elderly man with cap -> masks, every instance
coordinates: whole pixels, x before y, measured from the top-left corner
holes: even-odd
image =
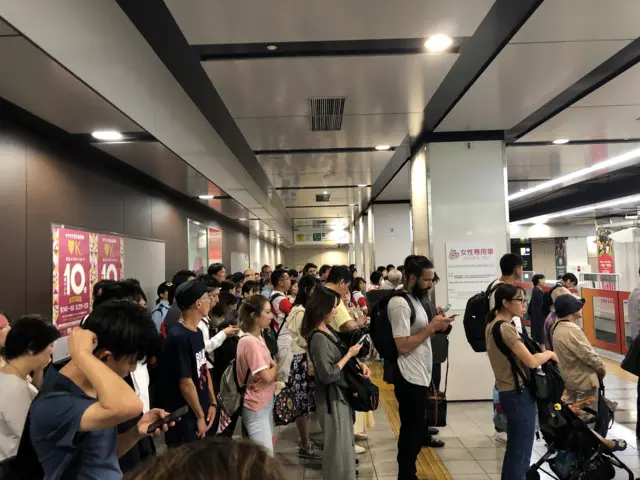
[[[175,292],[176,303],[182,313],[180,320],[168,333],[165,344],[162,365],[163,372],[162,381],[164,386],[160,401],[162,407],[171,412],[188,404],[189,411],[164,438],[169,448],[203,438],[214,422],[216,410],[214,388],[207,365],[203,335],[198,326],[203,317],[207,316],[212,302],[210,292],[214,289],[201,281],[191,280],[180,285]]]

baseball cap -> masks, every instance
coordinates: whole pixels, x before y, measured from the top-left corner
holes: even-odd
[[[171,282],[163,282],[158,286],[157,291],[157,295],[159,296],[166,291],[172,291],[173,289],[173,283]]]
[[[175,294],[175,298],[177,305],[181,310],[185,310],[190,307],[206,293],[210,292],[214,289],[206,285],[204,282],[196,280],[191,280],[180,285],[177,289]]]
[[[554,307],[557,315],[560,318],[566,317],[572,314],[580,311],[583,307],[585,303],[584,299],[579,299],[574,296],[570,294],[564,294],[557,297],[554,303]]]

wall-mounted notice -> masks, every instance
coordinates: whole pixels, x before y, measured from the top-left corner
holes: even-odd
[[[122,237],[111,235],[91,233],[91,237],[96,237],[97,251],[97,271],[99,280],[105,279],[112,280],[120,280],[124,278],[123,266],[124,256],[124,243]]]
[[[469,298],[481,291],[486,290],[489,283],[497,278],[497,256],[495,247],[491,244],[480,241],[470,242],[446,242],[448,303],[452,304],[452,310],[463,310]]]
[[[208,258],[209,264],[222,262],[222,235],[221,230],[212,227],[208,227]]]
[[[78,229],[72,229],[54,225],[52,230],[53,246],[52,309],[52,320],[63,335],[68,335],[73,327],[78,325],[84,316],[89,314],[92,302],[92,289],[96,282],[101,279],[120,280],[124,279],[124,244],[122,236],[96,233]]]
[[[64,335],[68,334],[73,327],[78,325],[83,317],[90,312],[91,291],[90,232],[53,227],[53,307],[52,317],[53,322]]]

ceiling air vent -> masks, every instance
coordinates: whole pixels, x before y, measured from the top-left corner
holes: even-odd
[[[319,97],[319,98],[309,98],[310,116],[310,123],[311,131],[336,131],[341,130],[346,97]]]
[[[316,194],[316,202],[329,202],[331,194],[325,193],[321,194]]]

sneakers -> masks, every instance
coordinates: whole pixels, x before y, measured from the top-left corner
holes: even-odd
[[[364,454],[366,451],[367,450],[363,447],[357,444],[355,444],[355,453],[358,454]]]
[[[358,433],[354,434],[354,437],[356,441],[366,441],[368,437],[367,436],[366,434],[356,434]]]
[[[506,443],[507,441],[507,433],[505,432],[501,432],[495,431],[494,434],[494,440],[501,443]]]
[[[299,457],[307,459],[317,460],[323,458],[323,453],[313,442],[309,442],[308,448],[303,448],[299,442],[298,446],[297,451]]]

